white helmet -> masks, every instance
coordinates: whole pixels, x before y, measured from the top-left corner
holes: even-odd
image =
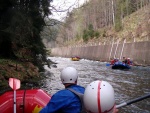
[[[76,82],[78,77],[77,70],[75,68],[71,67],[66,67],[68,68],[64,68],[61,73],[60,77],[63,84],[66,83],[75,83]]]
[[[85,108],[86,108],[87,112],[94,113],[112,113],[113,111],[113,109],[115,105],[114,90],[113,88],[108,82],[104,81],[95,81],[91,83],[86,87],[84,94],[83,100]]]

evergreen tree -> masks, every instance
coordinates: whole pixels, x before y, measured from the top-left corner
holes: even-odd
[[[46,52],[44,44],[42,42],[40,35],[41,31],[42,31],[45,24],[44,18],[51,14],[51,13],[49,9],[50,3],[52,0],[1,0],[0,3],[0,51],[0,56],[3,57],[12,58],[27,59],[33,61],[36,65],[37,63],[37,59],[36,55],[41,54],[42,54],[44,60],[46,60]]]

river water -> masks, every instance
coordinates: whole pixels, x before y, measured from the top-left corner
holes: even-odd
[[[51,60],[57,63],[57,67],[51,67],[51,69],[49,69],[45,64],[45,68],[47,71],[43,74],[47,75],[45,79],[40,81],[44,84],[40,88],[46,91],[51,95],[64,88],[64,87],[61,82],[59,77],[61,71],[64,67],[71,66],[75,67],[78,71],[79,76],[78,81],[78,85],[85,87],[91,82],[97,80],[103,80],[108,82],[113,86],[115,93],[115,97],[116,103],[117,105],[123,102],[126,102],[133,99],[150,93],[150,67],[133,67],[129,70],[128,71],[118,70],[114,70],[112,69],[108,66],[106,66],[106,62],[93,61],[84,59],[82,59],[79,61],[71,61],[70,58],[53,57],[49,57]],[[150,98],[148,98],[130,105],[119,108],[119,113],[150,113]]]

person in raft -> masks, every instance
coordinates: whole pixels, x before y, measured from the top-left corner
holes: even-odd
[[[129,65],[133,65],[133,64],[130,58],[127,58],[127,64]]]
[[[88,113],[118,113],[118,109],[116,109],[115,105],[115,101],[114,90],[113,88],[108,82],[104,81],[96,80],[98,81],[94,81],[89,84],[85,89],[84,96],[83,95],[83,100],[84,106],[87,112]]]
[[[86,112],[82,109],[85,108],[85,107],[80,97],[79,99],[79,94],[73,92],[68,89],[69,88],[83,95],[82,99],[84,99],[84,95],[85,88],[81,86],[77,85],[77,81],[78,77],[77,70],[75,68],[71,67],[67,67],[62,70],[60,77],[62,82],[65,87],[66,88],[57,92],[52,96],[50,101],[48,102],[47,106],[46,106],[38,113],[84,113]],[[118,111],[115,107],[112,113],[117,113]],[[88,95],[90,97],[86,97],[91,99],[92,95]],[[96,108],[92,105],[90,106],[93,106],[93,110],[94,109]],[[106,103],[108,102],[106,99]],[[90,101],[88,102],[92,104]],[[86,113],[88,113],[87,110]],[[99,113],[101,112],[96,112]],[[92,92],[90,93],[92,94]],[[96,113],[95,111],[94,113]]]
[[[82,95],[84,92],[85,88],[81,86],[77,85],[78,74],[77,70],[73,67],[67,67],[65,68],[61,71],[60,77],[62,82],[65,87],[65,89],[59,91],[54,94],[51,98],[47,105],[48,106],[46,106],[38,113],[80,113],[82,109],[82,104],[78,96],[66,88],[70,88],[77,92],[81,93]]]

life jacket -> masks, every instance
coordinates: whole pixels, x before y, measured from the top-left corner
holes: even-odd
[[[127,63],[127,64],[132,65],[131,59],[130,61],[128,58]]]
[[[115,60],[111,60],[110,64],[111,63],[112,66],[115,62]]]
[[[76,91],[71,88],[65,88],[72,92],[78,96],[81,102],[82,108],[81,112],[79,113],[87,113],[86,110],[84,106],[83,97],[84,94],[80,93]]]

